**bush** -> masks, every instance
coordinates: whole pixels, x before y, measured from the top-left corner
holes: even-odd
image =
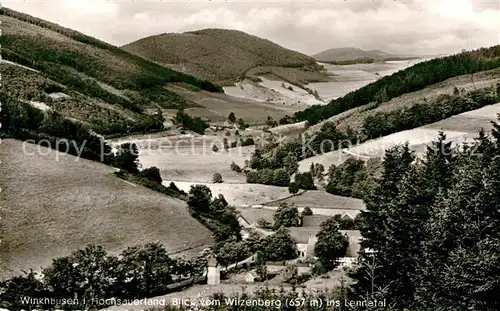
[[[212,182],[215,183],[222,183],[223,181],[222,177],[220,173],[216,173],[213,175]]]
[[[275,169],[273,175],[273,185],[278,186],[283,186],[285,187],[289,185],[290,183],[290,177],[286,170],[282,169]]]
[[[306,206],[302,212],[302,215],[305,216],[309,216],[313,215],[313,213],[311,209],[307,206]]]
[[[239,166],[234,162],[232,162],[230,166],[231,170],[232,170],[238,173],[241,173],[242,171],[241,167]]]
[[[259,175],[257,171],[248,171],[246,174],[246,182],[249,183],[259,183]]]
[[[298,276],[298,266],[294,264],[290,265],[287,265],[285,269],[283,269],[281,274],[283,278],[284,282],[291,284],[296,284]]]
[[[163,180],[162,180],[161,176],[160,171],[158,168],[153,166],[145,169],[139,172],[139,176],[142,177],[146,178],[150,180],[158,183],[161,184]]]
[[[246,123],[245,123],[243,119],[241,117],[239,120],[238,118],[238,123],[239,129],[244,130],[248,128],[250,126]]]
[[[295,207],[290,207],[286,204],[280,204],[279,208],[276,211],[273,217],[274,219],[274,228],[278,228],[282,226],[287,227],[299,227],[301,224],[301,218],[299,215],[298,209]]]
[[[198,117],[193,118],[187,114],[182,110],[178,110],[178,111],[175,118],[178,123],[182,124],[182,126],[196,133],[200,134],[204,134],[206,129],[209,127],[208,123]]]
[[[274,120],[271,116],[268,116],[266,121],[266,125],[273,127],[277,126],[278,124],[278,122]]]
[[[312,174],[309,172],[306,172],[302,173],[297,173],[295,176],[295,181],[300,189],[307,190],[314,190],[317,188],[316,187],[313,180]]]
[[[289,193],[294,194],[298,193],[300,189],[297,183],[295,182],[291,182],[289,185],[289,189],[288,187]]]
[[[257,222],[257,226],[260,228],[264,229],[268,229],[272,228],[272,224],[265,219],[263,218],[259,218]]]

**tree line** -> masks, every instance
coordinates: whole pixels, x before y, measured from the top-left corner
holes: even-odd
[[[387,299],[396,305],[395,309],[428,310],[497,310],[500,305],[500,259],[498,251],[500,247],[500,187],[500,125],[495,122],[490,136],[483,130],[473,142],[452,146],[443,133],[430,145],[422,159],[417,159],[407,144],[389,149],[384,158],[382,175],[375,190],[366,198],[367,210],[362,213],[362,246],[375,252],[361,254],[360,259],[364,264],[353,276],[357,281],[353,287],[355,294]]]
[[[500,83],[495,91],[495,88],[479,90],[475,90],[463,95],[456,94],[452,95],[442,95],[432,102],[426,101],[422,103],[416,103],[410,107],[388,112],[380,112],[367,117],[363,122],[362,131],[365,139],[369,139],[376,138],[397,132],[418,127],[427,124],[433,123],[464,112],[481,108],[488,105],[495,104],[500,98]]]
[[[495,87],[449,95],[442,95],[431,102],[417,103],[410,107],[388,112],[382,112],[366,117],[359,132],[355,131],[348,127],[344,130],[339,130],[333,122],[324,122],[319,131],[313,134],[304,134],[298,138],[292,138],[279,144],[270,144],[255,151],[251,158],[249,166],[257,171],[247,174],[247,182],[275,185],[283,185],[285,184],[274,180],[271,173],[279,169],[285,169],[290,175],[296,172],[297,162],[315,155],[350,147],[372,139],[400,131],[414,128],[444,119],[463,112],[472,110],[496,103],[500,100],[500,84]],[[350,159],[346,164],[330,169],[327,191],[333,194],[363,198],[363,188],[369,187],[373,184],[371,176],[376,172],[360,162],[353,163]],[[312,177],[322,177],[310,170]],[[353,190],[353,185],[358,188]],[[294,184],[291,188],[296,188]]]
[[[54,259],[51,265],[42,269],[39,275],[31,270],[23,275],[14,277],[0,283],[1,296],[0,305],[11,310],[42,308],[46,310],[57,309],[72,309],[103,308],[102,301],[109,298],[122,299],[138,299],[167,293],[171,291],[169,285],[174,283],[203,273],[207,263],[204,257],[195,257],[188,261],[170,257],[164,247],[158,243],[149,243],[144,245],[128,247],[117,256],[108,254],[102,246],[91,244],[68,255]],[[77,299],[80,305],[63,305],[51,302],[49,298],[55,301],[66,299]],[[25,297],[33,298],[35,302],[29,302],[23,301]]]

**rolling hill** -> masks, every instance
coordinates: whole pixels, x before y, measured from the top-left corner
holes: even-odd
[[[314,59],[305,55],[282,47],[272,42],[240,31],[223,29],[204,29],[196,31],[181,33],[168,33],[147,37],[123,46],[124,50],[173,68],[184,71],[197,77],[217,82],[222,85],[231,85],[235,82],[240,81],[252,68],[258,68],[259,72],[272,71],[263,68],[281,67],[286,68],[291,72],[282,74],[297,76],[302,70],[306,76],[310,72],[319,72],[320,68]]]
[[[401,55],[391,54],[378,50],[368,50],[368,51],[357,48],[350,47],[346,47],[342,48],[335,48],[326,50],[311,56],[319,62],[335,64],[363,63],[369,62],[389,60],[393,60],[409,58]]]
[[[118,252],[129,246],[158,241],[163,244],[169,253],[184,254],[188,255],[199,250],[213,242],[211,232],[191,216],[184,202],[120,179],[113,174],[114,169],[99,163],[90,161],[31,144],[25,144],[17,140],[2,140],[0,147],[0,155],[2,162],[0,169],[1,227],[0,278],[6,278],[20,273],[22,269],[33,268],[35,271],[51,263],[52,258],[63,256],[90,243],[100,244],[112,252]]]
[[[166,89],[164,86],[178,84],[187,85],[192,88],[213,92],[222,92],[222,88],[212,83],[173,70],[131,54],[119,48],[78,32],[47,21],[2,7],[2,35],[0,39],[2,58],[1,64],[3,79],[10,82],[2,84],[1,92],[14,99],[29,102],[42,103],[68,117],[89,123],[96,130],[105,134],[125,133],[158,130],[158,128],[148,128],[147,123],[148,111],[166,108],[180,108],[189,106],[189,102],[177,94]]]

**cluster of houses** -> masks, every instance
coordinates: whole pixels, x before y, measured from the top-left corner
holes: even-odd
[[[317,240],[316,234],[320,231],[320,223],[329,217],[322,215],[303,216],[303,222],[301,227],[289,227],[291,236],[295,241],[299,255],[297,261],[306,261],[314,258],[314,250]],[[341,266],[350,266],[356,263],[360,247],[361,235],[358,230],[342,230],[340,231],[348,237],[349,244],[346,255],[338,260]],[[221,268],[217,263],[216,258],[211,258],[208,263],[207,284],[212,285],[216,285],[220,284],[220,276]],[[245,213],[241,214],[239,220],[244,232],[243,237],[244,239],[252,230],[265,235],[273,234],[271,231],[260,229],[255,221],[249,221],[244,217]],[[253,270],[247,273],[245,277],[245,282],[252,283],[258,281],[260,276]],[[341,218],[344,220],[349,219],[354,221],[355,213],[344,213]],[[253,208],[266,210],[264,206],[259,205]],[[268,215],[273,214],[268,212]],[[279,269],[284,268],[279,266]]]

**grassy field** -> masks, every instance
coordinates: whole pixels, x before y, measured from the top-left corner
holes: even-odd
[[[288,110],[289,111],[297,111],[311,106],[312,105],[322,105],[326,103],[320,100],[319,100],[309,93],[303,88],[290,83],[276,76],[268,74],[260,77],[258,82],[248,79],[238,82],[233,86],[228,86],[224,87],[225,93],[231,96],[243,99],[261,102],[267,104],[271,104],[275,107]]]
[[[275,211],[274,210],[264,209],[258,209],[250,207],[246,207],[248,208],[239,208],[237,209],[245,220],[251,224],[256,223],[257,223],[259,219],[263,218],[271,224],[273,224],[274,220],[273,217],[275,213]]]
[[[302,69],[306,71],[319,71],[319,67],[313,58],[297,52],[286,49],[267,40],[250,35],[240,31],[223,29],[205,29],[201,30],[183,33],[167,33],[141,39],[123,46],[123,49],[162,64],[185,70],[185,72],[201,78],[216,82],[222,85],[230,85],[244,77],[250,69],[260,66],[272,66]]]
[[[300,108],[277,104],[232,96],[230,91],[229,95],[218,93],[213,93],[202,91],[197,92],[175,85],[177,86],[169,86],[168,89],[183,97],[191,103],[197,106],[185,110],[190,115],[206,118],[213,122],[225,122],[230,112],[233,112],[237,118],[243,118],[245,122],[251,125],[263,124],[269,115],[276,120],[282,119],[285,115],[291,115]]]
[[[241,183],[243,184],[220,183],[216,184],[212,183],[186,182],[173,180],[178,187],[178,188],[187,192],[190,190],[191,185],[203,184],[207,186],[211,189],[213,195],[223,194],[228,203],[237,207],[241,207],[258,204],[261,204],[289,196],[288,187],[280,187],[255,184],[251,184]],[[164,183],[167,187],[172,180],[164,180]]]
[[[364,209],[364,204],[362,200],[333,195],[328,193],[324,191],[316,190],[310,190],[312,191],[307,191],[300,195],[292,196],[283,200],[279,200],[274,202],[268,203],[265,205],[275,206],[281,203],[285,203],[289,205],[294,205],[302,208],[307,206],[311,208],[324,209],[336,209],[355,210],[359,210]]]
[[[0,256],[1,277],[8,277],[20,273],[22,269],[32,268],[36,270],[51,263],[52,258],[63,256],[90,243],[102,244],[111,252],[118,252],[128,246],[157,241],[161,242],[169,252],[188,256],[213,242],[211,232],[189,215],[187,205],[183,202],[139,186],[128,183],[116,177],[112,168],[42,147],[37,152],[37,146],[27,144],[24,152],[22,141],[10,140],[3,140],[0,146],[0,154],[2,161],[0,168],[1,206],[0,214],[2,221],[1,231],[2,249]]]
[[[139,148],[139,160],[144,167],[155,166],[159,168],[163,179],[188,182],[197,182],[204,183],[211,182],[214,174],[220,172],[225,182],[234,183],[244,183],[246,178],[244,173],[236,173],[230,169],[230,165],[233,161],[242,168],[246,160],[250,159],[250,154],[254,151],[254,146],[231,148],[226,152],[223,148],[223,136],[219,135],[206,135],[202,136],[152,137],[150,140],[141,136],[136,139],[124,139],[114,140],[114,144],[120,144],[126,142],[133,142],[137,144]],[[220,149],[216,153],[211,149],[214,144]],[[231,141],[236,138],[233,136],[228,139]]]

